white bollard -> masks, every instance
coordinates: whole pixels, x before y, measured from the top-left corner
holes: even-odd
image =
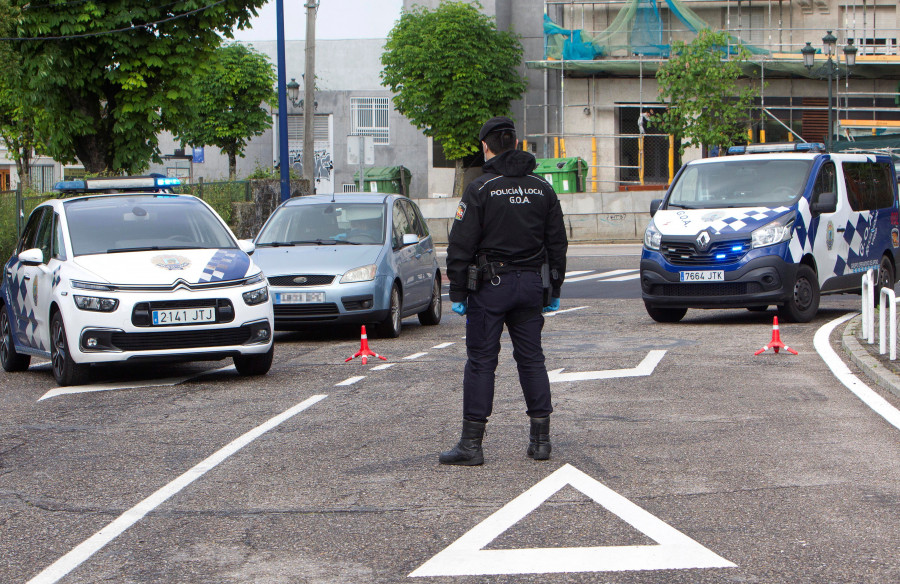
[[[882,288],[880,294],[879,305],[880,309],[879,320],[879,351],[882,355],[887,352],[886,347],[885,322],[888,311],[890,314],[890,360],[896,360],[896,339],[897,335],[896,310],[896,297],[893,289]]]
[[[861,314],[862,324],[862,337],[868,340],[869,344],[874,344],[874,271],[870,269],[863,275],[862,280],[861,294],[862,300]]]

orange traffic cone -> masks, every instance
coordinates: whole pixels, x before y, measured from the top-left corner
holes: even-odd
[[[357,357],[361,357],[362,364],[367,364],[367,359],[369,356],[376,357],[383,360],[386,360],[386,358],[373,352],[369,348],[365,326],[363,325],[361,329],[361,347],[359,351],[352,356],[346,359],[345,362],[348,362]]]
[[[772,339],[770,343],[754,353],[754,355],[758,355],[772,348],[776,354],[778,353],[780,348],[783,348],[790,353],[796,355],[799,353],[783,343],[780,338],[779,328],[777,316],[775,318],[774,316]]]

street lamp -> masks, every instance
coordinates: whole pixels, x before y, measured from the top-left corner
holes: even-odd
[[[832,148],[833,122],[833,113],[832,94],[833,76],[839,72],[839,68],[833,59],[837,42],[836,38],[829,29],[826,35],[822,38],[823,52],[827,57],[826,63],[814,72],[812,71],[815,61],[815,55],[816,51],[809,42],[801,49],[804,65],[815,77],[827,79],[828,85],[828,126],[826,138],[826,147],[830,152]],[[848,39],[848,45],[843,48],[846,63],[848,68],[854,66],[857,49],[853,44],[853,39]]]
[[[302,110],[304,107],[304,99],[299,98],[300,92],[300,87],[295,78],[291,78],[291,81],[286,86],[288,99],[290,100],[294,107],[298,107]],[[314,109],[317,109],[317,100],[313,101]]]

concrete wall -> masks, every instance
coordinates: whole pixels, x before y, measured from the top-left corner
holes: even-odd
[[[664,197],[665,191],[639,191],[631,192],[559,194],[570,243],[608,242],[631,243],[642,241],[644,231],[650,219],[649,208],[651,200]],[[435,242],[439,244],[446,244],[458,203],[459,198],[440,198],[436,199],[422,199],[416,201],[426,219]]]

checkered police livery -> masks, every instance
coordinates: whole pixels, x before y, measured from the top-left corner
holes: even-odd
[[[641,264],[642,296],[651,318],[665,323],[680,320],[689,308],[718,308],[743,307],[762,310],[775,305],[785,320],[805,322],[815,317],[821,293],[859,293],[862,274],[871,269],[877,272],[880,285],[893,285],[896,279],[900,238],[896,173],[889,157],[863,154],[830,154],[807,144],[803,154],[778,146],[768,153],[761,144],[756,153],[692,161],[682,168],[646,229]]]
[[[7,372],[27,369],[32,356],[48,358],[59,385],[86,383],[90,365],[134,359],[164,361],[232,359],[240,374],[255,375],[267,372],[272,363],[274,315],[266,279],[244,250],[252,250],[252,242],[238,242],[222,219],[206,203],[190,196],[163,194],[154,189],[164,177],[117,177],[74,182],[78,191],[125,189],[127,194],[72,197],[47,201],[34,208],[12,258],[5,264],[0,285],[0,363]]]

